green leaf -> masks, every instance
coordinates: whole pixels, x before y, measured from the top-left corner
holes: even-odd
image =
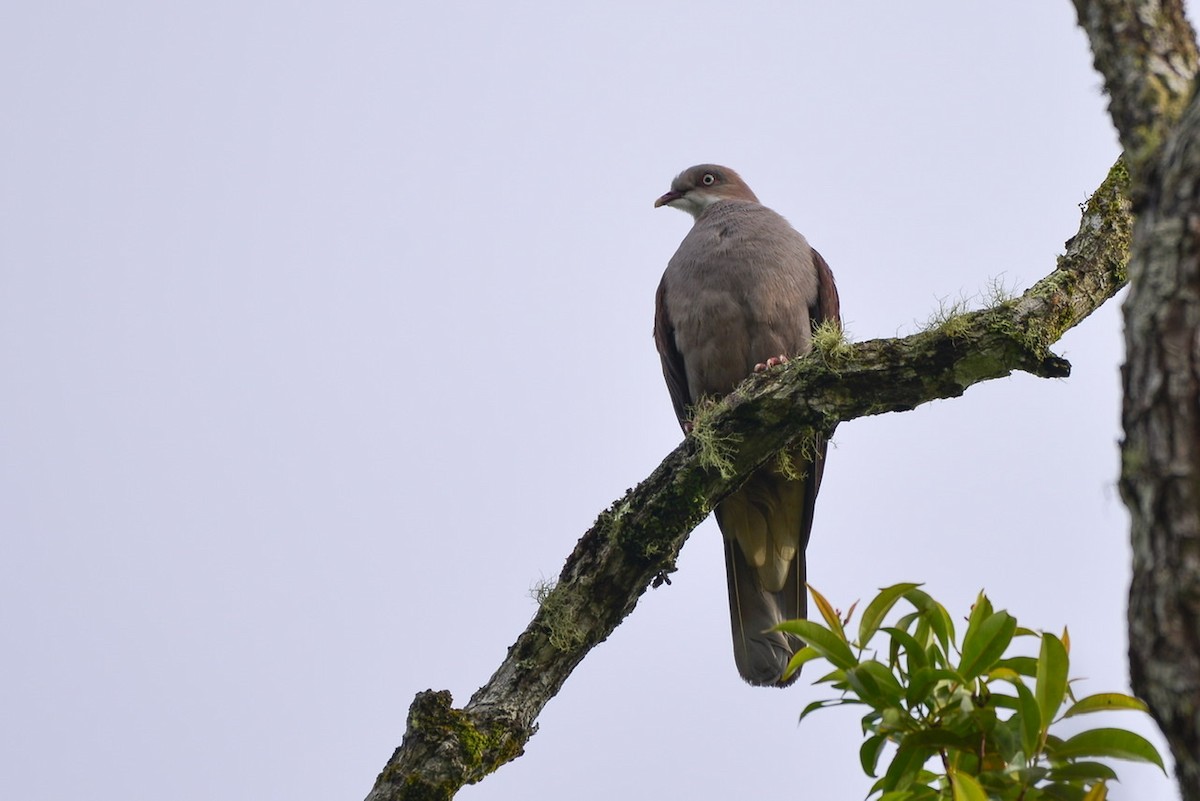
[[[1113,728],[1099,728],[1079,733],[1056,746],[1051,756],[1056,759],[1073,759],[1081,757],[1108,757],[1150,763],[1156,765],[1166,773],[1162,759],[1155,747],[1147,740],[1134,732]]]
[[[950,778],[953,783],[953,801],[989,801],[988,797],[976,779],[968,774],[951,771]]]
[[[1087,780],[1117,780],[1116,772],[1109,766],[1103,763],[1091,761],[1074,761],[1058,765],[1050,768],[1047,775],[1054,781]]]
[[[1020,705],[1017,697],[1002,693],[994,692],[988,698],[988,704],[999,709],[1006,709],[1016,711],[1020,711]]]
[[[821,709],[830,708],[843,705],[856,704],[856,701],[838,698],[839,699],[827,699],[815,701],[807,705],[799,716],[798,723],[811,713]]]
[[[880,796],[877,801],[941,801],[943,797],[937,790],[918,782],[922,781],[919,773],[917,783],[905,790],[887,792]]]
[[[923,723],[913,719],[906,710],[898,706],[889,706],[873,712],[877,717],[871,730],[880,733],[889,734],[897,732],[914,732],[920,730]],[[863,722],[864,726],[868,725],[868,716],[864,716]]]
[[[1038,661],[1036,683],[1036,696],[1043,723],[1046,728],[1054,720],[1066,694],[1069,662],[1066,649],[1061,640],[1049,633],[1044,633]]]
[[[889,703],[874,676],[862,670],[862,666],[846,670],[846,680],[853,694],[877,710],[894,705]]]
[[[907,668],[910,674],[923,667],[928,666],[928,661],[922,645],[908,632],[898,628],[889,627],[881,629],[891,638],[890,654],[894,664],[898,663],[899,650],[903,649],[907,657]]]
[[[848,669],[858,664],[846,641],[819,624],[809,620],[792,620],[778,624],[773,630],[794,634],[802,639],[836,667],[844,669]]]
[[[939,682],[946,681],[956,684],[965,684],[963,678],[953,671],[943,669],[921,668],[910,677],[906,694],[906,701],[911,706],[922,703],[934,706],[934,700],[931,696],[934,689]]]
[[[807,645],[791,657],[782,677],[783,680],[787,680],[806,663],[815,659],[821,658],[821,653],[811,646]]]
[[[846,637],[842,622],[840,617],[832,606],[825,597],[810,585],[806,585],[817,607],[831,632],[838,636],[841,640],[846,641]]]
[[[1125,709],[1130,709],[1144,712],[1148,711],[1145,703],[1134,697],[1119,693],[1102,693],[1083,698],[1070,707],[1063,718],[1098,711]]]
[[[1047,799],[1050,801],[1083,801],[1085,793],[1084,789],[1075,784],[1065,783],[1050,783],[1037,788],[1040,792],[1039,799]]]
[[[1092,787],[1084,797],[1082,801],[1106,801],[1107,797],[1107,788],[1104,782],[1099,782]]]
[[[970,637],[972,630],[977,628],[983,621],[992,616],[994,610],[990,601],[981,590],[972,606],[968,621],[968,628],[964,640]]]
[[[859,643],[865,647],[879,628],[884,618],[898,600],[908,592],[915,589],[921,585],[914,583],[901,583],[882,589],[879,593],[868,605],[863,612],[859,628]]]
[[[978,749],[981,737],[978,733],[974,734],[959,734],[944,728],[928,728],[904,736],[900,746],[901,750],[914,747],[931,753],[944,749],[957,750],[972,753]]]
[[[961,659],[958,672],[966,679],[970,680],[989,670],[1003,654],[1011,642],[1016,626],[1016,619],[1003,610],[989,615],[976,625],[969,625],[963,642]]]
[[[1043,727],[1039,706],[1033,692],[1021,682],[1014,685],[1018,694],[1021,742],[1023,751],[1028,761],[1032,762],[1038,751]]]
[[[861,765],[865,773],[873,779],[876,775],[876,771],[879,758],[883,748],[888,739],[885,735],[875,735],[866,740],[860,750],[859,756]]]
[[[845,691],[846,687],[844,679],[844,675],[845,671],[840,668],[835,668],[826,674],[814,680],[813,684],[830,684],[836,689]],[[819,653],[818,651],[818,657],[822,658]]]
[[[847,679],[854,687],[851,674],[863,679],[873,685],[876,695],[882,703],[878,706],[900,706],[904,696],[904,689],[893,673],[881,663],[875,660],[867,660],[857,667],[847,672]]]
[[[944,669],[951,669],[949,658],[949,652],[942,648],[937,642],[934,642],[925,649],[926,661],[929,665]]]
[[[916,747],[908,743],[908,737],[901,743],[886,772],[872,787],[872,792],[879,790],[906,790],[911,786],[918,772],[926,762],[936,753],[936,749],[927,747]]]
[[[1039,766],[1031,766],[1027,765],[1026,767],[1008,771],[1008,774],[1012,779],[1021,784],[1031,787],[1039,783],[1049,775],[1049,769]],[[1026,797],[1036,797],[1031,795]]]
[[[971,724],[974,731],[982,732],[987,737],[991,737],[998,722],[998,715],[995,707],[989,703],[984,702],[977,705],[974,710],[970,713]],[[953,720],[948,717],[948,722]]]
[[[1021,726],[1022,720],[1020,714],[1008,716],[1005,720],[997,722],[987,736],[983,757],[986,770],[1009,770],[1019,762],[1024,763],[1024,749],[1022,745]],[[997,759],[1003,764],[997,765]]]
[[[987,674],[988,681],[1004,681],[1014,685],[1020,682],[1020,674],[1010,668],[1004,667],[993,667]]]
[[[912,589],[904,594],[905,598],[919,610],[920,620],[927,624],[938,640],[944,653],[948,653],[954,638],[954,627],[952,619],[944,607],[923,591],[919,589]]]
[[[1003,659],[996,663],[997,669],[1010,669],[1023,676],[1035,678],[1037,674],[1037,662],[1036,658],[1027,656],[1016,656]]]

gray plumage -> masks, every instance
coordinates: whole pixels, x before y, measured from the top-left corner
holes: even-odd
[[[756,196],[733,170],[707,163],[684,170],[654,206],[671,205],[695,216],[695,223],[668,264],[656,297],[655,340],[677,417],[686,428],[691,406],[705,396],[724,396],[768,359],[806,354],[811,349],[813,328],[825,319],[840,323],[839,300],[827,263],[784,218],[759,203]],[[781,674],[801,642],[792,636],[766,631],[781,621],[806,615],[805,552],[827,447],[823,440],[804,453],[797,449],[791,454],[798,480],[775,467],[762,468],[714,510],[724,538],[735,660],[741,676],[753,685],[783,685]]]

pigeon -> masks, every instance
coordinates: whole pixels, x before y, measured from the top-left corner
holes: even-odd
[[[832,274],[826,261],[781,215],[764,206],[735,170],[705,163],[681,172],[654,205],[680,209],[694,216],[694,223],[668,264],[657,291],[654,337],[674,409],[684,432],[690,431],[690,409],[703,398],[725,396],[749,375],[811,351],[813,330],[827,320],[840,325],[840,303]],[[793,635],[770,631],[778,622],[806,617],[806,549],[826,454],[826,441],[822,438],[789,452],[790,459],[765,465],[716,507],[715,514],[723,535],[735,660],[740,676],[754,686],[786,686],[796,677],[781,678],[790,659],[804,643]]]

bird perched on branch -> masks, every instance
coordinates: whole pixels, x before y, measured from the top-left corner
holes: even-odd
[[[666,381],[680,424],[688,431],[690,407],[703,398],[724,396],[750,374],[811,351],[813,329],[824,320],[840,324],[839,300],[832,273],[823,258],[782,216],[762,205],[736,171],[704,163],[685,170],[672,181],[670,190],[655,201],[655,207],[670,206],[690,213],[696,220],[667,267],[657,291],[654,335]],[[827,450],[824,438],[813,447],[791,453],[794,471],[773,465],[761,468],[714,510],[724,539],[735,660],[741,676],[750,684],[784,686],[781,676],[790,658],[803,643],[791,635],[768,631],[775,623],[806,616],[805,553]]]

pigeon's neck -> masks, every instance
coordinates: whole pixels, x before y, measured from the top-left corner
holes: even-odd
[[[675,201],[671,205],[690,214],[697,219],[713,206],[731,202],[757,202],[751,192],[749,197],[732,197],[726,193],[708,191],[700,189],[692,189]]]
[[[758,202],[741,199],[718,198],[692,214],[697,223],[726,215],[751,206],[759,206]]]

